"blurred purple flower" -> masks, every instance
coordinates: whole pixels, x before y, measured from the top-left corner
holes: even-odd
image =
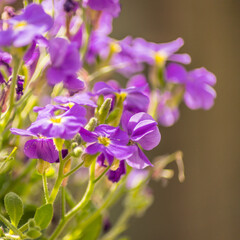
[[[137,187],[146,180],[149,174],[149,171],[145,169],[133,169],[128,176],[126,185],[128,189],[132,189]]]
[[[179,62],[184,64],[188,64],[192,61],[191,60],[190,56],[187,54],[176,54],[177,51],[183,46],[184,42],[182,38],[179,38],[171,42],[165,43],[161,43],[159,44],[151,42],[148,42],[141,38],[138,38],[133,41],[133,50],[135,53],[139,61],[149,63],[147,64],[153,65],[155,64],[164,65],[166,61],[170,61]]]
[[[166,70],[166,81],[179,84],[183,84],[185,87],[184,100],[186,105],[191,109],[197,109],[201,108],[206,110],[210,109],[213,105],[216,97],[216,93],[212,86],[214,86],[216,82],[216,78],[215,75],[204,68],[200,68],[187,72],[183,66],[176,64],[170,64]]]
[[[9,53],[0,51],[0,68],[3,68],[4,72],[5,71],[7,75],[11,75],[12,71],[11,66],[10,68],[10,63],[12,59],[11,55]],[[0,70],[0,84],[4,83],[6,82],[6,78],[5,80]]]
[[[171,93],[169,92],[165,92],[162,94],[158,94],[158,100],[157,115],[158,121],[162,126],[169,127],[173,125],[179,118],[180,113],[179,112],[178,106],[169,106],[168,103],[168,99],[169,101],[172,97]]]
[[[10,27],[6,30],[0,31],[0,46],[10,46],[12,45],[16,47],[21,47],[30,44],[36,38],[34,37],[40,36],[51,28],[53,24],[53,20],[49,15],[45,13],[41,5],[35,4],[31,4],[27,6],[27,7],[21,15],[17,15],[9,20],[6,20]]]
[[[83,0],[83,6],[87,6],[94,10],[99,11],[100,11],[111,14],[114,17],[118,17],[119,14],[121,10],[119,0],[87,0]]]
[[[97,106],[91,99],[89,95],[90,94],[84,93],[78,93],[73,96],[67,97],[63,96],[59,96],[55,98],[54,99],[55,102],[62,104],[72,104],[85,105],[93,107],[97,107]]]
[[[51,65],[47,71],[47,77],[49,85],[54,85],[62,81],[64,85],[68,90],[75,91],[83,90],[85,86],[84,82],[77,78],[77,72],[81,67],[80,57],[78,49],[76,43],[68,43],[68,41],[62,38],[57,38],[50,41],[49,46],[49,50],[51,61]],[[58,50],[61,49],[61,51]]]

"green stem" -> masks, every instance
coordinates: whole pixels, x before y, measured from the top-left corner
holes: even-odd
[[[105,174],[110,168],[112,166],[108,166],[99,177],[94,180],[94,183],[97,183]]]
[[[23,236],[21,231],[19,230],[14,226],[0,213],[0,221],[1,221],[10,229],[17,235],[18,235],[22,238]]]
[[[44,194],[46,203],[48,203],[49,199],[49,194],[47,180],[46,171],[44,171],[42,175],[43,185]]]
[[[62,219],[66,218],[65,217],[66,205],[66,191],[64,186],[62,186],[61,189],[61,200],[62,214]]]
[[[71,175],[79,169],[84,163],[85,162],[83,162],[79,164],[66,174],[64,175],[64,179],[65,178]]]
[[[118,183],[114,188],[108,195],[102,204],[93,214],[88,217],[90,218],[85,219],[83,223],[82,222],[80,226],[83,230],[84,229],[96,219],[103,211],[107,209],[111,206],[121,197],[122,197],[126,190],[125,185],[125,178],[124,180]]]
[[[64,172],[63,174],[64,166],[65,164],[70,157],[70,155],[68,155],[64,160],[62,157],[62,153],[63,152],[59,151],[59,157],[60,163],[59,167],[58,176],[52,191],[50,196],[49,199],[49,203],[53,203],[54,202],[59,191],[59,189],[61,185],[64,178]]]
[[[52,235],[49,239],[49,240],[53,240],[57,238],[64,228],[69,221],[76,215],[79,210],[84,208],[87,205],[90,200],[93,193],[94,188],[95,170],[96,158],[92,163],[90,167],[90,174],[88,186],[84,195],[80,202],[65,215],[65,218],[62,218],[57,227]]]
[[[28,228],[28,222],[26,223],[19,228],[20,231],[23,232],[27,230]]]

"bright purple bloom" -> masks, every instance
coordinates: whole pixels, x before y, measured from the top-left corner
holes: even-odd
[[[85,86],[83,81],[79,80],[77,76],[77,71],[80,70],[81,66],[79,51],[75,43],[68,43],[68,41],[62,38],[57,38],[50,41],[49,46],[49,51],[51,59],[51,65],[47,71],[47,78],[50,85],[54,85],[60,82],[63,82],[64,86],[68,89],[75,92],[84,89]],[[61,49],[61,51],[58,50]]]
[[[36,139],[28,140],[25,144],[24,149],[24,153],[27,157],[35,159],[41,159],[50,163],[56,162],[58,159],[58,151],[57,151],[52,139],[44,138],[38,138]],[[15,134],[23,136],[27,136],[38,137],[37,135],[28,130],[25,130],[13,128],[11,130],[12,134]]]
[[[105,160],[106,158],[110,166],[115,158],[119,160],[124,160],[132,155],[132,147],[127,145],[129,141],[129,138],[127,134],[118,127],[114,127],[106,125],[102,124],[104,125],[100,125],[93,131],[95,132],[91,132],[83,128],[81,128],[79,132],[81,136],[85,142],[89,143],[85,151],[87,153],[93,155],[98,153],[102,153],[102,157],[103,155]]]
[[[0,46],[10,46],[12,45],[16,47],[21,47],[30,44],[36,38],[34,37],[40,36],[51,28],[53,24],[53,20],[49,15],[45,13],[41,5],[35,4],[30,4],[24,11],[21,15],[18,15],[8,20],[6,20],[10,27],[6,30],[0,31]]]
[[[116,89],[104,82],[97,82],[94,86],[93,90],[96,95],[102,95],[106,96],[113,95],[121,94],[126,95],[126,100],[125,98],[124,105],[125,109],[134,112],[138,112],[147,111],[149,103],[149,98],[144,93],[145,89],[149,86],[146,83],[146,85],[142,87],[138,87],[132,86],[128,88],[124,89]]]
[[[91,99],[89,95],[90,94],[84,93],[78,93],[73,96],[68,97],[60,96],[57,97],[53,100],[56,102],[62,104],[72,104],[72,103],[80,105],[95,107],[97,107],[97,106]]]
[[[168,101],[171,100],[172,96],[170,92],[164,92],[162,95],[158,94],[158,100],[157,115],[158,121],[162,126],[169,127],[173,125],[179,118],[180,113],[179,112],[178,106],[170,106],[168,105]]]
[[[188,64],[192,61],[191,60],[190,56],[187,54],[176,54],[177,51],[183,46],[184,42],[182,38],[179,38],[171,42],[158,44],[156,43],[148,42],[141,38],[138,38],[133,41],[133,48],[136,55],[139,61],[145,62],[151,65],[157,64],[162,65],[164,65],[166,61],[170,61],[179,62],[184,64]]]
[[[43,109],[39,112],[39,116],[40,115],[36,121],[32,123],[28,130],[32,132],[32,133],[39,134],[46,137],[53,138],[72,139],[76,134],[79,130],[86,122],[85,116],[86,112],[85,108],[78,105],[74,105],[74,106],[61,115],[54,115],[54,109],[52,110],[46,111]]]
[[[131,167],[138,169],[142,169],[148,166],[152,166],[151,162],[148,159],[141,149],[139,148],[138,144],[145,150],[150,150],[154,148],[160,143],[161,137],[159,130],[157,126],[157,122],[149,115],[147,113],[141,112],[133,115],[129,112],[125,111],[122,117],[122,124],[123,128],[128,134],[134,148],[134,153],[130,157],[125,160]]]
[[[180,65],[176,64],[170,64],[166,70],[166,81],[181,84],[185,86],[184,100],[186,105],[191,109],[197,109],[201,108],[206,110],[210,109],[213,105],[216,97],[216,93],[212,86],[214,86],[216,82],[216,78],[214,74],[208,71],[204,68],[195,69],[189,72],[186,71],[185,68]]]
[[[114,170],[109,170],[106,175],[107,175],[109,180],[113,182],[118,182],[120,180],[121,176],[126,174],[126,170],[125,161],[123,160],[121,160],[119,164],[118,170],[117,168],[114,172]]]

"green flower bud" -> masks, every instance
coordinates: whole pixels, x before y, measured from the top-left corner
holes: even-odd
[[[85,127],[86,130],[90,131],[94,131],[94,130],[97,125],[97,119],[94,117],[90,119],[88,123]]]
[[[101,124],[105,123],[105,121],[109,113],[111,106],[112,99],[108,98],[107,98],[102,105],[99,110],[97,115],[98,117],[99,124]]]

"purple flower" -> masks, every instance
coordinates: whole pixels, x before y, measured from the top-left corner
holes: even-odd
[[[131,156],[132,154],[132,147],[127,145],[129,141],[129,138],[127,134],[118,127],[114,127],[106,125],[100,125],[93,131],[95,132],[91,132],[83,128],[81,128],[79,132],[81,136],[85,142],[89,143],[85,151],[87,153],[91,155],[98,154],[96,153],[101,153],[102,157],[107,160],[110,166],[113,162],[114,158],[118,159],[119,160],[123,160]]]
[[[102,95],[107,96],[112,95],[116,95],[116,96],[121,94],[126,95],[126,100],[125,98],[124,105],[125,109],[134,112],[147,111],[149,103],[149,98],[144,93],[145,89],[149,86],[146,83],[146,85],[142,87],[138,87],[132,86],[126,89],[116,89],[109,85],[109,84],[102,82],[97,82],[94,86],[93,90],[96,95]]]
[[[24,146],[24,153],[27,157],[35,159],[41,159],[50,163],[56,162],[58,159],[58,151],[57,151],[52,139],[44,138],[38,138],[36,139],[32,139],[27,141]],[[29,130],[25,130],[13,128],[9,130],[11,130],[12,134],[15,134],[23,136],[27,136],[38,137],[37,135],[33,133]]]
[[[157,122],[149,115],[146,113],[141,112],[133,115],[129,112],[125,111],[122,117],[122,125],[124,130],[127,131],[130,138],[131,143],[134,148],[134,153],[130,157],[125,160],[131,167],[138,169],[142,169],[148,166],[152,166],[151,162],[148,159],[138,145],[138,144],[145,150],[150,150],[154,148],[160,143],[161,137],[159,130],[157,126]]]
[[[151,65],[152,65],[156,64],[161,66],[165,64],[167,62],[165,61],[170,61],[179,62],[184,64],[188,64],[192,61],[191,60],[190,56],[187,54],[176,54],[177,51],[183,46],[184,42],[182,38],[179,38],[171,42],[158,44],[150,42],[148,42],[141,38],[138,38],[133,41],[133,48],[136,55],[139,61],[145,62]]]
[[[68,89],[72,91],[77,91],[81,90],[85,87],[84,82],[77,78],[77,71],[81,69],[80,57],[78,49],[76,43],[68,43],[68,41],[62,38],[57,38],[50,41],[49,46],[49,50],[51,61],[51,65],[47,71],[47,78],[50,85],[54,85],[60,82],[63,82],[64,86]],[[58,50],[61,49],[61,51]]]
[[[99,11],[105,12],[110,14],[114,17],[117,17],[119,14],[121,9],[120,7],[119,0],[87,0],[83,0],[83,4],[85,7],[87,6],[94,10]]]
[[[9,25],[9,29],[0,32],[0,46],[10,46],[12,45],[16,47],[21,47],[30,44],[36,38],[34,37],[40,36],[51,28],[53,24],[53,20],[49,15],[45,13],[41,5],[35,4],[30,4],[24,11],[21,15],[18,15],[6,21]]]
[[[168,103],[169,100],[171,100],[172,96],[170,92],[165,92],[162,94],[158,94],[158,100],[157,115],[158,121],[162,126],[169,127],[173,125],[179,118],[180,113],[179,112],[178,106],[170,106]]]
[[[54,99],[55,102],[62,104],[72,104],[85,105],[93,107],[97,107],[97,106],[91,99],[89,95],[90,94],[84,93],[78,93],[73,96],[69,97],[59,96]]]
[[[186,71],[185,68],[180,65],[176,64],[170,64],[166,70],[166,81],[185,85],[184,101],[187,106],[191,109],[197,109],[201,108],[206,110],[210,109],[213,105],[216,97],[216,93],[212,86],[214,86],[216,82],[216,78],[214,74],[208,71],[204,68],[195,69],[189,72]]]
[[[39,113],[39,115],[40,115],[36,121],[32,123],[28,130],[35,134],[39,134],[46,137],[53,138],[72,139],[76,134],[78,132],[82,125],[86,123],[86,120],[84,116],[85,116],[86,112],[85,108],[78,105],[74,105],[74,106],[61,115],[54,115],[55,110],[50,108],[49,106],[49,109],[41,109]]]
[[[121,160],[119,164],[119,166],[115,171],[113,170],[109,170],[106,175],[107,175],[109,180],[113,182],[118,182],[120,180],[121,176],[126,174],[126,170],[125,161],[123,160]]]

